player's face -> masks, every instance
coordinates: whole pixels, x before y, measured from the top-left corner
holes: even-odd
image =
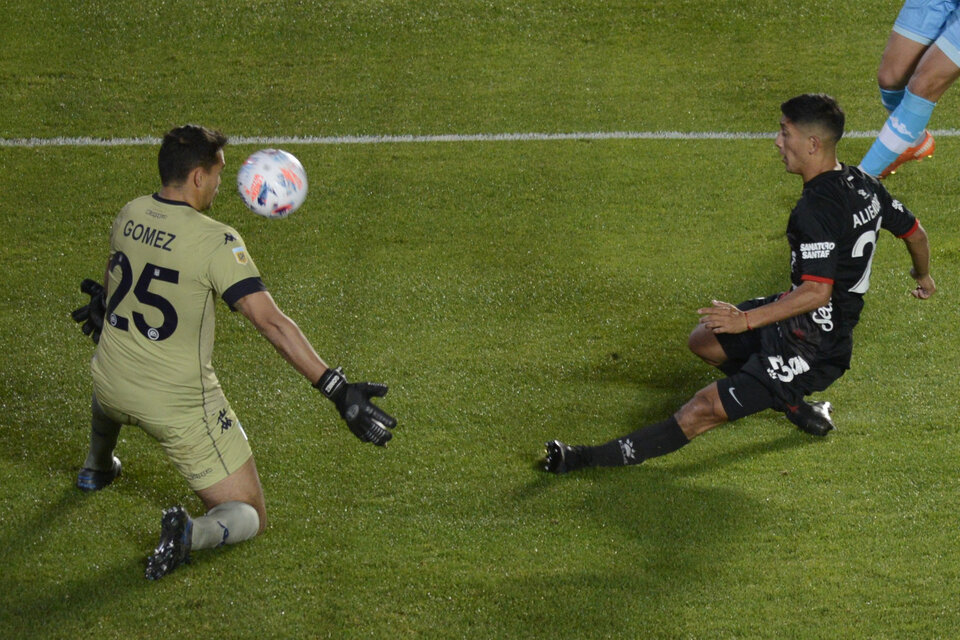
[[[803,164],[807,157],[807,147],[808,137],[784,116],[780,121],[780,130],[776,139],[776,145],[779,151],[787,172],[798,174],[802,172]]]
[[[218,192],[221,181],[221,175],[225,165],[225,161],[223,149],[218,152],[218,162],[205,172],[201,167],[202,181],[200,188],[201,203],[203,206],[199,210],[204,211],[210,208]]]

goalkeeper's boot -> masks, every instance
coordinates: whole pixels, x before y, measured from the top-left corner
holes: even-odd
[[[184,508],[180,505],[164,510],[161,522],[161,533],[158,545],[148,560],[145,575],[147,579],[156,580],[168,574],[181,565],[190,562],[191,537],[193,524],[191,519]]]
[[[879,177],[883,179],[894,173],[903,164],[912,160],[921,161],[926,158],[933,156],[935,149],[935,141],[932,135],[929,131],[925,130],[923,135],[916,145],[911,146],[902,153],[889,165],[882,171]]]
[[[835,428],[831,419],[832,405],[826,401],[808,403],[801,400],[800,404],[788,406],[786,413],[787,418],[805,432],[817,436],[825,436],[831,430]]]
[[[549,442],[545,443],[546,452],[545,459],[545,470],[552,473],[561,474],[571,471],[577,470],[588,466],[583,453],[583,447],[577,446],[570,446],[558,440],[554,440]]]
[[[77,478],[76,485],[79,489],[89,492],[101,490],[113,482],[121,473],[121,462],[115,455],[112,459],[112,465],[110,470],[102,471],[89,468],[82,468],[79,473]]]

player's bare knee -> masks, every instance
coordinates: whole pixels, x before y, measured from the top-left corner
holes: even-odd
[[[697,392],[675,415],[678,422],[687,437],[691,439],[716,426],[725,422],[727,418],[714,384]]]
[[[721,357],[722,352],[722,348],[714,335],[702,325],[697,325],[688,337],[688,347],[692,353],[696,355],[708,364],[715,367],[719,366],[724,362],[725,358]]]
[[[906,79],[903,74],[902,70],[889,64],[881,64],[877,73],[877,80],[878,86],[882,89],[892,91],[896,91],[904,88],[906,83]]]
[[[688,337],[688,347],[690,351],[699,357],[704,358],[704,344],[703,329],[702,325],[697,325],[691,332]]]
[[[698,412],[705,421],[709,421],[714,425],[718,424],[726,420],[726,414],[719,396],[714,385],[700,390],[694,396],[698,404]]]
[[[699,342],[697,335],[697,330],[696,328],[691,331],[688,337],[687,345],[689,350],[694,354],[699,356],[698,348]]]

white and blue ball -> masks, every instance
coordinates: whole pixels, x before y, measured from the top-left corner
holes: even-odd
[[[264,149],[254,153],[245,160],[237,175],[237,187],[242,200],[250,210],[259,215],[273,219],[286,217],[298,209],[303,203],[307,195],[308,185],[307,177],[303,166],[297,158],[286,151],[274,149]]]

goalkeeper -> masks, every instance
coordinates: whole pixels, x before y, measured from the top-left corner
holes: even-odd
[[[75,311],[73,317],[98,344],[90,366],[93,378],[92,423],[89,452],[76,484],[84,491],[102,490],[121,474],[121,463],[114,453],[121,425],[137,425],[157,440],[208,510],[205,515],[192,519],[180,505],[163,511],[159,546],[147,560],[146,578],[158,579],[190,559],[190,551],[244,541],[262,532],[266,524],[264,497],[253,455],[243,428],[221,389],[211,363],[214,334],[214,302],[218,296],[233,310],[239,310],[301,375],[332,401],[352,432],[360,439],[383,447],[397,421],[369,401],[371,397],[386,395],[386,385],[369,383],[349,384],[340,370],[326,366],[296,324],[276,306],[238,232],[204,215],[217,195],[224,163],[225,137],[220,133],[189,124],[166,133],[157,158],[162,187],[158,193],[133,200],[121,210],[113,224],[104,286],[87,279],[81,289],[92,297],[90,304]]]

